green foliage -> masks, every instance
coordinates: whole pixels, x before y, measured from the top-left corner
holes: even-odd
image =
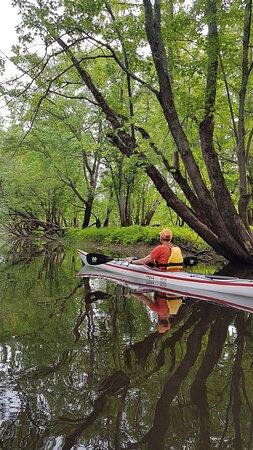
[[[178,223],[176,214],[162,201],[163,190],[160,185],[153,187],[145,171],[146,164],[154,165],[179,201],[165,200],[196,230],[196,223],[177,206],[182,202],[195,216],[200,233],[210,243],[201,220],[201,212],[189,193],[202,197],[195,183],[183,145],[180,153],[165,110],[154,90],[159,91],[158,76],[145,31],[145,18],[143,2],[92,1],[56,0],[44,1],[14,0],[21,12],[22,22],[19,28],[20,44],[14,49],[13,60],[32,81],[22,75],[4,88],[10,109],[12,126],[6,132],[8,156],[14,154],[13,162],[19,169],[18,175],[9,174],[7,153],[3,142],[2,182],[5,193],[2,211],[18,205],[36,212],[42,220],[45,215],[40,203],[52,203],[51,199],[57,197],[56,207],[65,227],[82,226],[87,199],[92,197],[90,226],[96,219],[103,225],[105,219],[113,227],[135,224]],[[210,19],[206,1],[199,0],[188,2],[177,0],[169,2],[161,1],[161,31],[167,57],[176,112],[206,187],[213,192],[215,170],[209,168],[201,149],[199,129],[205,113],[206,83],[208,55],[216,54],[217,39],[212,42],[207,37],[207,25]],[[217,13],[220,55],[215,106],[214,147],[232,200],[237,207],[240,193],[236,132],[232,122],[232,109],[237,125],[239,116],[238,103],[241,85],[242,39],[245,3],[232,0],[224,3]],[[252,156],[250,134],[252,118],[252,77],[248,82],[245,106],[245,135],[248,157],[245,168],[248,172],[247,184],[253,183],[250,171]],[[153,230],[143,235],[137,227],[133,233],[115,231],[111,237],[112,241],[125,243],[154,242]],[[128,159],[118,151],[127,152],[129,139],[125,142],[121,134],[128,133],[135,144],[133,155]],[[45,55],[28,45],[37,38],[46,49]],[[91,176],[93,159],[99,161],[96,183]],[[69,51],[64,51],[59,36],[69,45]],[[180,231],[182,241],[188,241],[188,234]],[[207,225],[215,235],[217,230],[211,222]],[[23,162],[17,151],[17,147],[22,150]],[[226,239],[218,233],[219,243]],[[73,64],[73,55],[81,66]],[[114,119],[109,119],[108,107]],[[98,239],[110,239],[102,234]],[[185,189],[184,181],[189,184],[189,189]],[[111,144],[116,137],[116,145]],[[146,134],[141,134],[140,127]]]
[[[96,228],[79,229],[71,228],[66,230],[66,238],[73,242],[81,242],[87,240],[106,244],[111,243],[115,244],[132,245],[142,243],[149,245],[153,245],[158,243],[158,235],[163,227],[152,227],[130,226],[131,227]],[[194,248],[203,249],[206,245],[203,240],[187,226],[183,227],[173,227],[173,243],[178,244],[184,244],[188,246],[194,245]]]

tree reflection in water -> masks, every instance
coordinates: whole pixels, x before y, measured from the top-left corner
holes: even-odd
[[[0,425],[0,447],[4,449],[30,448],[47,449],[55,448],[64,449],[80,448],[161,450],[172,448],[203,449],[252,448],[253,425],[252,420],[252,316],[247,313],[195,299],[185,298],[176,315],[170,318],[172,328],[165,334],[157,333],[156,320],[147,313],[147,306],[133,297],[126,287],[90,279],[78,280],[74,277],[76,265],[72,254],[51,259],[47,253],[47,260],[38,258],[29,265],[16,264],[0,273],[4,295],[1,302]]]

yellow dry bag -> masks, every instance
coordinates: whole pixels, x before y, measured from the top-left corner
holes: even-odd
[[[173,245],[171,254],[168,260],[168,270],[173,271],[183,270],[183,260],[182,253],[180,248],[176,246],[174,246]]]

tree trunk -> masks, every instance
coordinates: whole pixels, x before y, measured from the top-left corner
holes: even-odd
[[[249,228],[248,217],[247,211],[250,198],[248,190],[247,173],[247,154],[245,140],[246,140],[245,119],[245,104],[248,81],[250,73],[249,66],[249,59],[248,57],[250,41],[250,35],[252,12],[252,0],[249,0],[246,5],[245,9],[244,22],[243,45],[242,68],[242,74],[241,87],[239,97],[238,132],[238,141],[237,152],[239,171],[240,192],[238,205],[239,213],[246,227]]]
[[[89,225],[91,217],[92,211],[92,209],[94,198],[93,196],[89,196],[85,204],[84,215],[82,226],[82,228],[87,228]]]
[[[156,94],[161,106],[170,131],[179,152],[192,185],[196,201],[192,204],[183,203],[173,191],[167,181],[154,164],[150,163],[146,156],[138,147],[135,136],[129,134],[123,126],[127,122],[125,118],[117,114],[110,106],[87,72],[74,55],[67,44],[60,38],[56,40],[62,48],[67,52],[78,74],[101,108],[112,128],[112,132],[108,133],[109,140],[124,155],[129,157],[135,152],[141,161],[144,168],[158,190],[169,206],[193,229],[211,246],[229,260],[239,260],[253,264],[253,238],[238,214],[233,204],[220,167],[213,143],[213,114],[215,102],[217,75],[218,45],[216,17],[216,2],[212,0],[208,1],[208,59],[205,110],[205,115],[200,127],[200,137],[202,152],[212,187],[212,193],[202,176],[198,165],[194,157],[188,140],[180,122],[174,101],[170,77],[167,65],[167,58],[163,44],[160,26],[160,2],[155,0],[153,9],[150,0],[143,0],[145,9],[146,31],[151,50],[159,84],[159,93],[152,89]],[[215,41],[214,52],[210,51],[211,41]]]
[[[160,200],[156,199],[153,203],[149,210],[146,211],[145,214],[142,219],[141,225],[145,226],[149,226],[154,215],[157,209],[160,204]]]
[[[106,216],[104,222],[103,227],[108,227],[109,225],[109,221],[110,215],[113,209],[113,188],[114,187],[110,186],[109,192],[108,207],[107,205]]]

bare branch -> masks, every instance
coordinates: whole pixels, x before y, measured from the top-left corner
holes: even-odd
[[[30,125],[27,131],[20,142],[15,150],[14,155],[15,155],[17,150],[19,149],[21,145],[24,141],[31,130],[38,114],[40,109],[41,105],[46,98],[47,100],[47,95],[49,94],[52,84],[65,73],[73,67],[73,64],[71,65],[65,69],[50,81],[48,86],[46,90],[39,100],[34,111],[31,121]]]
[[[59,96],[70,99],[79,100],[84,100],[94,105],[99,107],[99,104],[96,102],[92,100],[85,96],[81,95],[75,96],[73,94],[73,96],[65,94],[63,94],[55,90],[50,90],[49,93],[52,93]]]
[[[232,128],[234,132],[235,138],[238,145],[238,132],[235,120],[234,112],[233,110],[231,98],[230,94],[229,87],[225,71],[222,58],[220,52],[219,55],[220,64],[224,80],[225,87],[227,95],[228,102],[231,118],[233,126]]]
[[[122,61],[120,60],[115,51],[108,43],[100,41],[99,39],[95,38],[87,33],[85,33],[88,38],[92,41],[97,43],[103,46],[109,50],[112,54],[113,57],[115,61],[124,72],[128,74],[131,78],[135,80],[144,86],[156,95],[158,95],[158,91],[152,86],[130,71]]]

